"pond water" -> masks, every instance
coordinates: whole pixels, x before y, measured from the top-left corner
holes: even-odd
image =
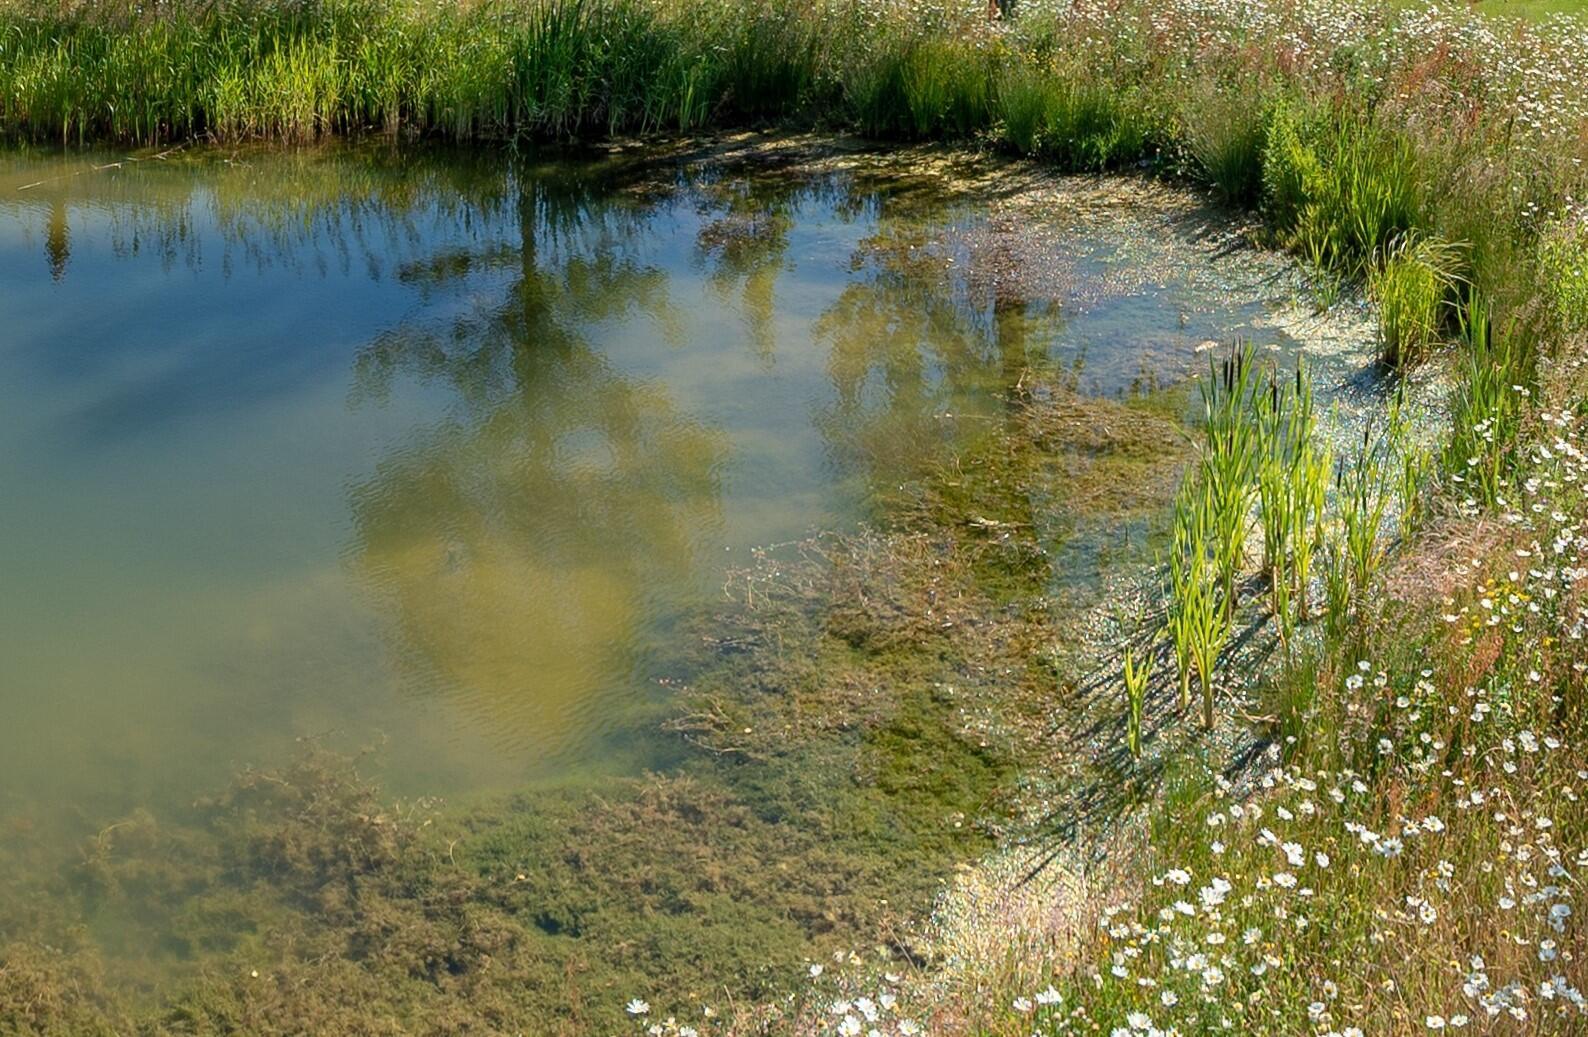
[[[1214,233],[1190,202],[1153,204],[1047,183],[1048,201],[1012,193],[1013,173],[968,187],[950,170],[850,150],[536,159],[350,147],[301,152],[192,150],[161,155],[13,152],[0,157],[0,670],[0,814],[104,818],[139,804],[187,801],[240,766],[280,759],[304,735],[357,746],[381,739],[385,780],[399,792],[464,794],[592,771],[636,772],[665,763],[671,742],[652,736],[689,618],[721,600],[724,574],[757,548],[873,518],[876,500],[985,417],[1033,364],[1065,370],[1082,391],[1118,396],[1182,378],[1203,363],[1198,346],[1241,333],[1286,350],[1296,342],[1272,317],[1291,300],[1275,264]]]

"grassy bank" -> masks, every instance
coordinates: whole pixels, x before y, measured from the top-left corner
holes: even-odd
[[[975,11],[910,6],[604,2],[423,7],[341,3],[124,10],[6,7],[0,17],[0,127],[21,138],[159,143],[195,136],[307,139],[328,133],[430,134],[479,141],[587,137],[763,121],[856,127],[874,135],[985,143],[1078,171],[1140,167],[1199,180],[1233,204],[1258,208],[1269,240],[1308,263],[1324,293],[1360,285],[1379,305],[1384,360],[1399,370],[1446,363],[1456,379],[1449,442],[1417,467],[1374,435],[1343,455],[1323,506],[1261,567],[1240,549],[1269,499],[1246,452],[1275,439],[1240,439],[1248,402],[1209,428],[1201,483],[1220,504],[1190,539],[1199,546],[1227,518],[1202,605],[1191,673],[1206,697],[1171,707],[1164,722],[1226,732],[1169,761],[1161,797],[1117,820],[1142,832],[1141,852],[1099,866],[1093,926],[1025,944],[1020,961],[979,962],[918,1007],[943,1029],[1006,1033],[1265,1033],[1572,1032],[1585,1024],[1580,887],[1585,845],[1583,722],[1585,528],[1582,353],[1588,325],[1588,57],[1588,30],[1566,21],[1530,28],[1459,13],[1336,3],[1031,5],[1012,27],[987,26]],[[1236,610],[1282,644],[1268,684],[1237,715],[1226,684]],[[438,891],[448,934],[491,932],[489,910]],[[810,1029],[871,1026],[880,1002],[849,1000]],[[401,967],[440,976],[456,964],[418,947]],[[1256,741],[1269,753],[1262,778],[1229,749]],[[1149,643],[1160,689],[1176,668],[1168,645]],[[746,854],[723,865],[739,869],[768,836],[749,821]],[[805,907],[826,894],[800,886],[787,896]],[[1316,569],[1301,566],[1297,552],[1317,547]],[[1155,752],[1151,729],[1130,747]]]

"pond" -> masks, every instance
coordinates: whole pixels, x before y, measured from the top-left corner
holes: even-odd
[[[535,156],[345,146],[304,151],[188,149],[159,154],[12,152],[0,157],[0,624],[6,632],[0,818],[77,837],[130,810],[185,804],[241,767],[282,761],[304,737],[350,748],[378,742],[381,782],[395,794],[465,798],[596,774],[635,775],[668,767],[683,749],[662,727],[674,689],[689,678],[699,618],[723,601],[729,574],[791,540],[883,521],[896,489],[1001,416],[1033,369],[1088,396],[1130,400],[1180,383],[1205,366],[1208,346],[1241,335],[1289,356],[1307,333],[1295,278],[1194,197],[1135,181],[1065,181],[975,157],[880,154],[847,143],[748,139],[652,152]],[[1071,564],[1093,572],[1096,552],[1075,552]]]

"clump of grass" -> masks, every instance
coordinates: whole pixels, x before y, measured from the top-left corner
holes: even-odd
[[[1382,362],[1401,371],[1426,359],[1438,343],[1457,306],[1457,295],[1464,281],[1462,270],[1464,259],[1462,247],[1435,237],[1406,234],[1397,239],[1386,251],[1383,261],[1369,274],[1369,289],[1376,303]]]
[[[1072,170],[1097,171],[1114,168],[1139,160],[1148,152],[1151,131],[1139,97],[1130,91],[1122,91],[1084,69],[1050,69],[1016,63],[999,76],[995,107],[1000,141],[1018,154],[1042,157]]]
[[[987,127],[993,112],[993,69],[988,52],[970,42],[919,34],[883,36],[873,54],[843,80],[849,104],[863,130],[876,135],[924,138],[962,138]]]
[[[1226,202],[1239,205],[1254,204],[1262,195],[1265,141],[1269,119],[1261,98],[1262,89],[1258,84],[1242,82],[1226,87],[1209,85],[1193,93],[1185,107],[1183,116],[1185,139],[1197,173]]]
[[[1341,112],[1330,116],[1280,103],[1272,111],[1265,134],[1262,166],[1264,207],[1279,239],[1307,259],[1314,267],[1359,278],[1370,270],[1376,255],[1424,223],[1423,183],[1426,179],[1414,149],[1403,136],[1374,122],[1370,117]]]
[[[1005,147],[1021,155],[1033,156],[1046,144],[1052,122],[1052,114],[1060,105],[1059,93],[1063,88],[1055,76],[1021,62],[1003,71],[997,83],[996,98],[1000,138]]]

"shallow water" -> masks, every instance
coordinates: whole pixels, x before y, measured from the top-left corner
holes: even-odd
[[[1003,396],[1033,367],[1064,370],[1083,391],[1118,396],[1179,380],[1204,362],[1197,348],[1241,333],[1286,351],[1297,344],[1274,318],[1295,291],[1274,260],[1215,241],[1184,200],[1142,215],[1130,201],[1024,206],[859,152],[795,162],[729,155],[550,159],[346,149],[148,154],[10,153],[0,158],[0,616],[6,644],[0,687],[0,815],[110,816],[136,805],[184,802],[240,766],[280,759],[301,736],[353,747],[381,739],[386,782],[398,792],[464,794],[587,772],[634,772],[665,763],[669,742],[649,736],[684,659],[685,623],[721,599],[724,574],[758,547],[866,521],[877,499],[1002,408]]]

